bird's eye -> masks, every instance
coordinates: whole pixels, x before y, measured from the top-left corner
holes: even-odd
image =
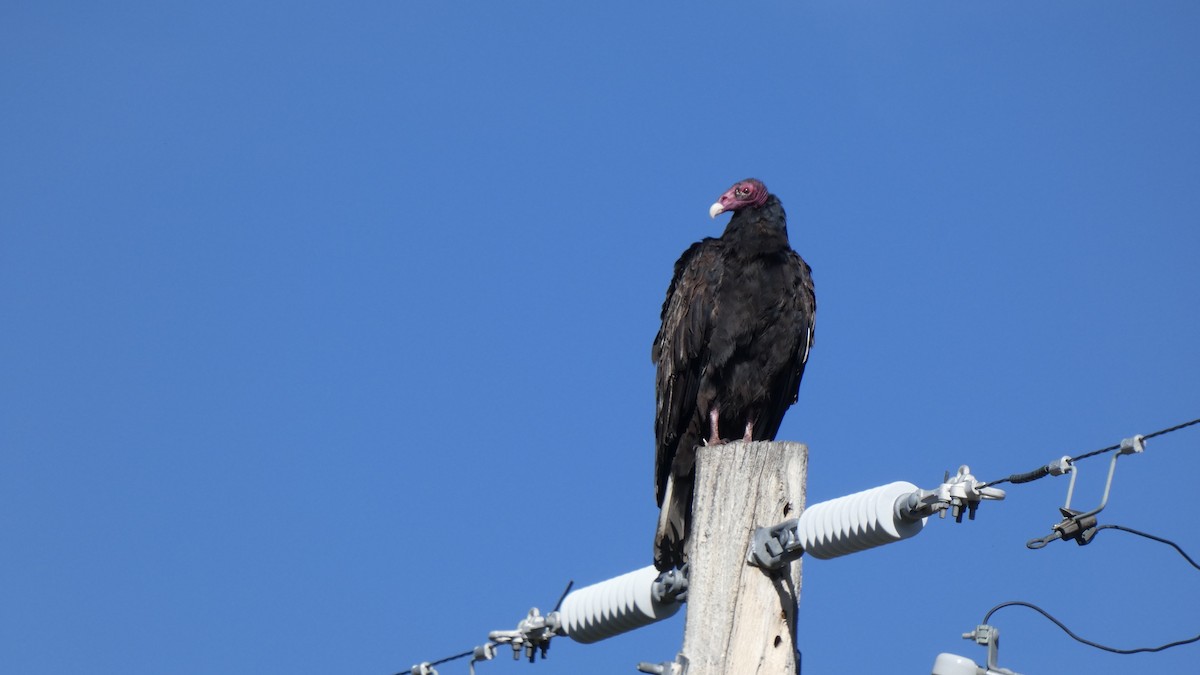
[[[735,193],[739,196],[744,196],[750,193],[749,188],[743,186],[738,188]]]

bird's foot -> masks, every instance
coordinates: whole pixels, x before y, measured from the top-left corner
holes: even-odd
[[[718,445],[726,442],[719,438],[719,409],[714,407],[709,413],[710,431],[710,437],[705,441],[705,445]]]
[[[754,440],[753,430],[754,430],[754,421],[748,421],[746,425],[744,435],[742,440],[748,443]]]

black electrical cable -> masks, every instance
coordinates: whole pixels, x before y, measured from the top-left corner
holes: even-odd
[[[1006,483],[1017,484],[1031,482],[1051,474],[1051,465],[1048,464],[1028,472],[1015,474],[993,481],[983,483],[977,486],[981,488]],[[1189,427],[1200,423],[1199,418],[1144,435],[1142,439],[1147,440]],[[1115,444],[1074,457],[1070,459],[1071,464],[1094,456],[1119,449],[1121,444]]]
[[[1050,468],[1048,464],[1032,471],[1019,474],[1013,474],[1004,478],[979,485],[982,488],[1008,482],[1009,483],[1017,484],[1031,482],[1050,474]]]
[[[1199,418],[1148,434],[1143,435],[1143,441],[1182,429],[1193,425],[1200,424],[1200,418]],[[1120,445],[1118,444],[1087,453],[1074,458],[1072,461],[1077,461],[1101,454],[1119,449]]]
[[[1198,570],[1200,570],[1200,564],[1198,564],[1179,546],[1173,541],[1130,528],[1114,524],[1103,524],[1094,528],[1098,531],[1104,529],[1114,529],[1130,533],[1168,545],[1172,547],[1191,565]]]
[[[477,649],[473,649],[468,651],[425,664],[417,664],[420,665],[427,665],[431,667],[474,655]],[[570,580],[555,606],[553,611],[558,611],[566,597],[570,592],[574,584],[574,580]],[[412,670],[398,672],[394,675],[409,675]]]
[[[427,663],[428,666],[432,667],[473,655],[475,650],[473,649],[462,653],[443,658],[439,660]],[[394,675],[408,675],[413,671],[402,671]]]
[[[1190,638],[1173,642],[1155,647],[1146,647],[1131,649],[1119,649],[1100,644],[1081,637],[1074,633],[1060,621],[1038,606],[1022,601],[1009,601],[996,606],[987,612],[981,624],[987,624],[991,616],[997,611],[1003,608],[1013,606],[1023,606],[1034,610],[1052,622],[1072,638],[1081,643],[1105,651],[1118,654],[1129,654],[1153,652],[1158,652],[1170,648],[1200,641],[1200,635]]]
[[[1120,443],[1109,446],[1080,455],[1071,459],[1072,463],[1105,453],[1116,450],[1120,448]]]
[[[1193,425],[1200,424],[1200,418],[1195,419],[1172,427],[1148,434],[1144,435],[1142,439],[1146,440],[1182,429]]]
[[[1118,654],[1130,654],[1146,652],[1157,652],[1173,647],[1200,641],[1200,635],[1187,639],[1174,642],[1156,647],[1139,648],[1127,650],[1118,649],[1099,644],[1082,638],[1071,631],[1061,622],[1039,607],[1023,601],[1012,601],[998,605],[987,612],[982,623],[987,624],[992,615],[1000,609],[1010,606],[1023,606],[1037,611],[1056,625],[1075,640],[1093,647]],[[1115,529],[1133,534],[1171,546],[1192,566],[1200,571],[1200,566],[1179,546],[1173,541],[1130,528],[1114,524],[1098,525],[1097,530],[1106,529]]]
[[[553,612],[559,611],[563,602],[572,589],[574,581],[570,579],[567,585],[554,607]]]
[[[429,664],[432,666],[438,665],[470,656],[474,654],[474,649],[465,652],[438,660]]]

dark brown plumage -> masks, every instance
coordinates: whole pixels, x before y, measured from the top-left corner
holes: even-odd
[[[728,210],[734,212],[721,238],[706,238],[690,246],[677,261],[661,312],[662,326],[653,343],[652,358],[656,365],[656,497],[661,509],[655,540],[655,566],[662,571],[686,563],[685,545],[690,524],[696,445],[722,443],[728,439],[773,440],[788,408],[795,402],[812,343],[815,303],[810,267],[789,245],[784,208],[759,180],[749,179],[736,184],[709,210],[712,216]]]

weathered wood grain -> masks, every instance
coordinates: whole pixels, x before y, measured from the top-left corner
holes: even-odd
[[[773,575],[745,563],[751,535],[756,527],[772,525],[798,516],[804,505],[808,447],[796,442],[738,442],[699,448],[691,534],[688,542],[689,586],[682,660],[686,659],[688,675],[790,675],[796,673],[795,620],[801,585],[801,564],[799,560]]]

